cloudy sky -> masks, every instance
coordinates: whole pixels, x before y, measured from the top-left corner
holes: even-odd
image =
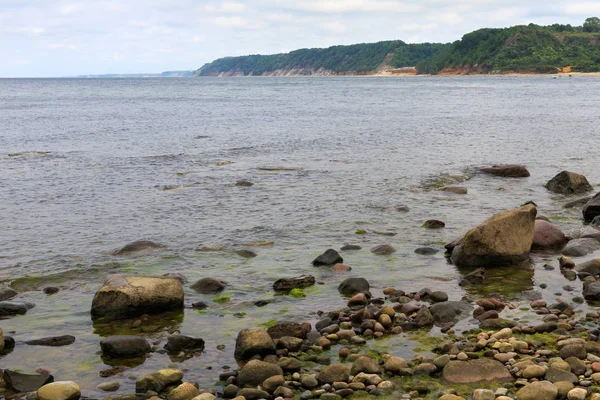
[[[566,23],[581,25],[587,16],[600,15],[600,1],[528,0],[6,0],[0,0],[0,77],[72,76],[82,74],[156,72],[168,70],[195,69],[216,58],[230,55],[261,54],[284,52],[303,47],[326,47],[332,45],[399,39],[409,42],[449,42],[459,39],[463,34],[482,27],[502,27],[533,22],[539,24]]]

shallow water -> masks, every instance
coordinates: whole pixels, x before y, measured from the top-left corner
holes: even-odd
[[[99,355],[100,336],[128,330],[129,326],[95,327],[89,317],[90,301],[107,274],[118,272],[153,274],[180,272],[192,282],[206,275],[227,280],[230,303],[215,304],[213,295],[199,295],[186,286],[186,304],[204,300],[211,305],[205,312],[186,309],[184,315],[165,317],[155,329],[152,320],[142,323],[143,334],[161,344],[170,330],[206,339],[206,352],[177,365],[189,369],[185,377],[210,388],[224,365],[232,365],[235,338],[239,330],[277,319],[316,320],[316,310],[333,310],[346,304],[336,290],[341,279],[354,275],[368,278],[377,297],[386,285],[413,292],[425,287],[447,291],[452,299],[495,292],[517,297],[523,291],[538,289],[548,301],[580,295],[581,282],[570,282],[577,290],[565,293],[560,287],[568,283],[557,270],[545,271],[541,266],[547,262],[557,267],[556,255],[534,255],[532,270],[493,274],[487,287],[465,291],[456,284],[461,272],[447,262],[442,252],[429,257],[413,254],[415,248],[426,245],[442,249],[442,244],[494,213],[534,200],[541,213],[570,233],[582,226],[579,209],[563,209],[566,198],[548,193],[542,185],[563,169],[585,174],[593,185],[600,184],[600,171],[596,166],[599,118],[597,113],[600,79],[591,77],[551,78],[454,77],[450,78],[329,78],[70,80],[0,80],[0,216],[4,226],[0,234],[0,273],[21,293],[18,298],[35,302],[38,306],[23,316],[0,321],[3,331],[12,333],[18,343],[14,352],[0,359],[0,366],[30,371],[43,366],[58,378],[78,381],[88,395],[97,395],[98,371],[108,368]],[[341,253],[353,270],[348,274],[311,267],[311,260],[329,247],[338,249],[345,243],[361,244],[363,250]],[[307,298],[274,295],[270,286],[277,278],[312,273],[320,284],[307,290]],[[509,180],[472,173],[482,163],[525,163],[533,176],[525,179]],[[140,256],[118,257],[108,254],[126,243],[146,238],[169,246],[165,251]],[[120,393],[132,393],[135,381],[126,379],[162,368],[173,362],[165,355],[156,354],[118,380],[122,382]],[[75,345],[41,350],[18,342],[67,332],[76,336]],[[376,344],[405,358],[412,356],[413,343],[403,334]],[[470,192],[463,196],[434,190],[449,176],[459,176]],[[399,251],[390,257],[374,256],[368,249],[382,243],[390,243]],[[430,217],[446,221],[446,229],[428,230],[420,226]],[[244,259],[233,252],[246,247],[259,253],[255,259]],[[51,284],[62,290],[50,297],[40,291]],[[238,179],[248,179],[255,184],[249,188],[234,186]],[[252,305],[256,300],[274,300],[262,309]],[[201,246],[222,247],[222,251],[200,251]],[[292,170],[264,171],[263,167],[284,167]],[[399,205],[409,206],[409,213],[396,210]],[[373,232],[395,232],[395,236],[382,236]],[[367,235],[355,235],[356,229],[366,229]],[[274,242],[269,246],[248,246],[262,242]]]

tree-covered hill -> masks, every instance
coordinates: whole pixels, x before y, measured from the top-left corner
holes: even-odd
[[[407,44],[399,40],[346,46],[337,46],[321,49],[302,49],[283,54],[228,57],[215,60],[196,71],[195,75],[203,76],[320,75],[350,75],[373,74],[383,71],[392,72],[396,69],[415,67],[418,74],[458,73],[467,74],[521,72],[553,73],[563,71],[600,72],[600,18],[593,17],[586,20],[583,26],[576,26],[555,24],[550,26],[529,25],[498,29],[482,29],[465,35],[462,39],[451,44],[424,43],[420,44]]]
[[[200,76],[233,75],[255,76],[271,74],[281,71],[295,71],[299,74],[305,74],[309,75],[317,72],[337,74],[364,74],[371,73],[382,67],[394,68],[413,67],[421,61],[436,55],[450,45],[426,43],[422,44],[407,44],[401,41],[385,41],[371,44],[360,44],[345,46],[337,46],[321,49],[302,49],[283,54],[267,55],[254,55],[222,58],[205,65],[195,73]]]
[[[428,59],[420,61],[417,65],[417,72],[434,74],[444,71],[470,73],[535,72],[542,73],[551,73],[567,67],[574,71],[587,72],[600,72],[600,33],[596,31],[585,31],[585,27],[574,27],[567,25],[538,26],[531,24],[526,26],[518,26],[502,29],[483,29],[467,34],[440,53]]]

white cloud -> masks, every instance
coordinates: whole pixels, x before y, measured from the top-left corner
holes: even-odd
[[[243,18],[239,16],[218,16],[220,17],[216,17],[213,21],[216,25],[230,27],[243,27],[247,26],[247,21]]]
[[[569,3],[564,6],[564,12],[571,15],[578,15],[588,17],[592,16],[596,14],[600,14],[600,2],[581,2],[579,3]]]
[[[299,10],[326,13],[370,12],[412,12],[416,11],[420,8],[416,5],[401,1],[381,0],[299,0],[287,2],[276,1],[276,4],[282,4],[284,7]]]
[[[341,34],[346,33],[347,29],[346,25],[339,21],[329,21],[331,22],[326,22],[322,24],[321,25],[322,28],[327,31],[331,33],[337,34]]]

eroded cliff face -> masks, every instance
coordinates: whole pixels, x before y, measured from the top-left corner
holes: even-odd
[[[416,75],[417,73],[415,67],[407,67],[405,68],[392,69],[394,68],[379,69],[374,71],[360,72],[355,71],[337,72],[321,68],[317,69],[311,68],[300,68],[280,69],[273,71],[264,73],[260,75],[255,75],[252,73],[246,75],[240,70],[232,70],[209,76],[224,77],[237,77],[252,76],[275,77],[291,77],[314,76],[328,77],[329,76],[375,76]]]

